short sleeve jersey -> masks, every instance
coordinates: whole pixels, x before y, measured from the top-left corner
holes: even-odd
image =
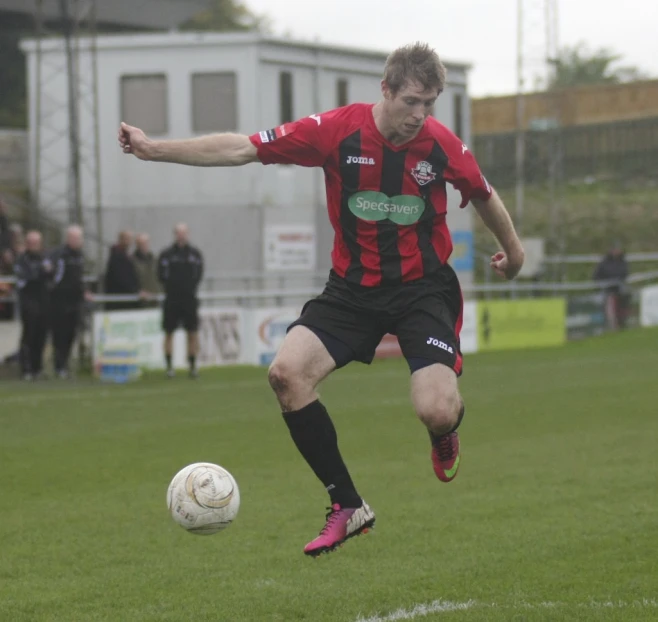
[[[473,155],[457,136],[433,118],[428,116],[418,136],[401,146],[394,146],[380,133],[374,121],[372,104],[353,104],[257,133],[250,137],[263,164],[289,164],[324,168],[329,217],[335,233],[332,260],[334,272],[348,281],[371,287],[411,281],[438,273],[447,263],[452,251],[452,243],[446,220],[447,205],[446,182],[452,184],[461,194],[461,207],[465,207],[472,198],[487,200],[491,195],[492,189],[480,170]]]

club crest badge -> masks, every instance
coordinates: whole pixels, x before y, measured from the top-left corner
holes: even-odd
[[[435,180],[437,174],[432,171],[432,165],[425,161],[420,161],[411,171],[411,173],[421,187]]]

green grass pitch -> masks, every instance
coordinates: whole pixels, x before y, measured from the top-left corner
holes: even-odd
[[[169,382],[154,374],[131,386],[56,383],[28,386],[7,383],[0,388],[0,621],[7,622],[179,621],[184,622],[338,622],[410,620],[487,621],[658,620],[658,330],[639,330],[546,350],[481,354],[468,357],[461,385],[468,410],[461,431],[463,452],[461,472],[453,484],[441,484],[432,473],[427,435],[412,413],[408,399],[409,374],[403,361],[378,362],[370,367],[355,364],[335,374],[322,388],[322,398],[336,422],[342,451],[360,491],[378,515],[375,530],[316,560],[303,557],[302,548],[322,527],[327,496],[293,446],[268,387],[264,369],[230,368],[206,371],[196,384],[183,376]],[[165,503],[166,486],[180,467],[195,461],[215,461],[232,471],[241,488],[242,506],[237,520],[226,532],[204,538],[188,534],[170,520]]]

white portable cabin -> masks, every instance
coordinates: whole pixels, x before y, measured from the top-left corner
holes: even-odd
[[[98,108],[95,117],[90,107],[80,106],[80,140],[98,130],[99,175],[104,239],[112,242],[121,228],[150,233],[155,251],[170,243],[173,225],[182,220],[189,224],[193,242],[205,253],[208,272],[256,272],[268,269],[264,240],[268,231],[300,228],[314,231],[315,270],[329,270],[333,234],[327,218],[322,170],[252,164],[239,168],[198,168],[140,161],[121,153],[117,143],[117,130],[121,120],[141,127],[153,138],[183,138],[219,131],[235,131],[248,134],[275,127],[284,122],[349,103],[378,101],[386,53],[268,37],[250,33],[173,33],[163,34],[113,35],[97,37]],[[56,172],[69,157],[66,72],[55,72],[41,83],[41,106],[36,106],[36,41],[27,39],[22,46],[28,57],[30,145],[30,174],[33,192],[37,165],[40,169],[39,202],[51,211],[51,215],[66,221],[68,206],[65,198],[49,202],[46,197],[66,197],[67,177]],[[470,115],[466,64],[446,62],[448,83],[436,106],[435,116],[468,142]],[[449,223],[458,240],[454,264],[464,284],[472,281],[471,218],[469,210],[458,210],[459,196],[450,190]],[[85,152],[82,148],[81,183],[85,227],[95,230],[92,171],[84,165]],[[39,115],[61,131],[35,155],[35,131]],[[51,39],[41,42],[41,51],[54,66],[65,66],[63,40]],[[78,41],[80,72],[92,72],[89,40]]]

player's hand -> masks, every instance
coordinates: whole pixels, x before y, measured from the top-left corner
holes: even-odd
[[[507,254],[501,251],[492,256],[491,259],[490,266],[498,276],[510,280],[514,279],[520,271],[523,264],[523,257],[513,258],[508,257]]]
[[[93,294],[90,292],[86,290],[85,289],[84,296],[84,300],[87,302],[94,302],[95,298]]]
[[[141,129],[121,122],[118,134],[119,145],[124,153],[134,155],[138,158],[144,160],[149,160],[152,142]]]

